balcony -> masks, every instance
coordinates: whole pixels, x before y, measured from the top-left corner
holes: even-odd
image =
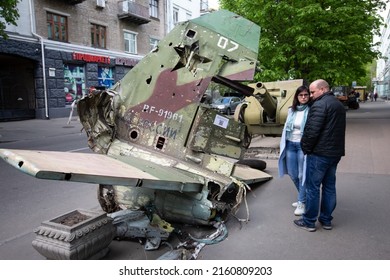
[[[78,4],[83,2],[86,0],[62,0],[66,3],[72,5]]]
[[[148,23],[152,20],[150,20],[149,11],[149,7],[146,7],[136,3],[132,1],[128,1],[126,0],[124,1],[119,1],[118,4],[118,11],[119,9],[118,18],[120,19],[127,20],[133,23],[140,25]]]

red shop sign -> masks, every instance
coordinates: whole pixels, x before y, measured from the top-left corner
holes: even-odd
[[[76,60],[81,60],[87,62],[94,62],[99,63],[110,64],[110,57],[104,56],[100,56],[88,54],[74,52],[73,55],[73,59]]]

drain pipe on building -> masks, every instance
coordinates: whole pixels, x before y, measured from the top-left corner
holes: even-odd
[[[43,37],[39,35],[34,31],[35,25],[35,23],[33,15],[33,1],[35,0],[29,0],[29,7],[31,26],[31,32],[34,37],[38,38],[39,41],[41,45],[42,66],[43,78],[44,95],[45,113],[45,118],[49,120],[48,105],[47,87],[46,80],[46,70],[45,61],[44,44]]]

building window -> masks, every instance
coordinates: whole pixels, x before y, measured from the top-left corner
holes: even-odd
[[[150,44],[150,50],[153,50],[156,46],[157,48],[157,46],[159,42],[159,40],[154,38],[149,38]]]
[[[209,7],[208,4],[208,0],[201,0],[200,3],[201,7],[200,10],[203,11],[208,11]]]
[[[106,48],[106,27],[99,25],[95,24],[91,24],[91,45],[92,47],[101,48]]]
[[[103,86],[106,88],[110,88],[113,86],[114,82],[113,73],[113,69],[109,67],[105,67],[99,66],[98,69],[98,78],[99,86]]]
[[[47,15],[47,19],[48,39],[49,39],[66,42],[68,41],[67,19],[67,17],[61,15],[55,14],[48,12]]]
[[[137,35],[136,33],[126,32],[124,34],[125,48],[125,52],[128,52],[133,54],[137,54]]]
[[[179,19],[179,9],[175,8],[173,8],[173,24],[176,25],[178,23]]]
[[[158,18],[158,0],[149,0],[149,13],[151,17]]]
[[[64,64],[64,86],[65,100],[67,105],[71,105],[75,100],[79,99],[84,96],[85,92],[85,74],[84,67],[82,66],[70,64]]]

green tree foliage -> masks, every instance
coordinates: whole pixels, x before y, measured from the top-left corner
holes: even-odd
[[[263,81],[294,79],[302,78],[311,81],[320,78],[326,79],[330,84],[337,85],[349,84],[366,75],[366,65],[378,57],[379,53],[375,49],[373,37],[380,34],[380,29],[383,19],[378,15],[378,11],[385,9],[385,1],[377,0],[229,0],[220,0],[221,8],[232,11],[252,21],[261,27],[259,58],[262,71],[256,78]]]
[[[8,37],[6,33],[5,32],[6,25],[9,24],[16,25],[16,21],[19,17],[19,14],[17,9],[17,5],[19,1],[20,0],[1,0],[0,3],[0,37],[6,38]]]
[[[373,60],[373,61],[365,66],[365,76],[358,79],[357,80],[357,85],[363,86],[367,86],[367,90],[370,91],[374,91],[374,85],[372,81],[372,80],[376,75],[376,70],[377,64],[376,60]]]

